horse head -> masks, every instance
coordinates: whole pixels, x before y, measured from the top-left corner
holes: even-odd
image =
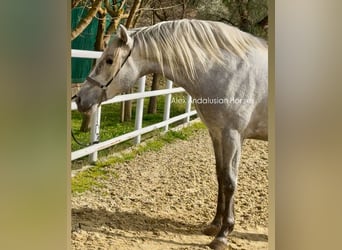
[[[97,61],[95,66],[83,84],[80,90],[76,95],[75,100],[79,111],[84,113],[93,111],[100,103],[115,96],[120,93],[127,91],[138,77],[136,72],[134,60],[132,58],[132,52],[134,44],[134,41],[125,27],[120,25],[117,35],[114,36],[101,56]]]

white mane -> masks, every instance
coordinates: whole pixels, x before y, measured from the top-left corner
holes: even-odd
[[[204,70],[208,59],[215,60],[219,63],[223,63],[222,50],[228,51],[245,60],[249,51],[253,49],[260,48],[262,49],[267,48],[266,42],[247,33],[243,32],[236,28],[222,23],[209,21],[181,19],[183,20],[161,22],[152,26],[132,30],[132,35],[141,47],[143,55],[147,58],[154,58],[162,65],[166,64],[170,67],[172,74],[186,74],[190,79],[194,79],[196,74],[195,69],[195,64],[200,64]]]

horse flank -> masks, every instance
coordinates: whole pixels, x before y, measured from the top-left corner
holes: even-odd
[[[196,76],[195,66],[200,65],[203,71],[207,64],[209,59],[207,55],[209,54],[211,60],[222,65],[224,64],[222,49],[225,50],[244,60],[247,59],[248,52],[254,49],[267,49],[267,45],[265,41],[242,31],[232,26],[217,22],[182,19],[182,20],[162,22],[152,26],[132,30],[131,34],[134,39],[140,46],[142,55],[146,58],[155,59],[162,67],[162,72],[164,73],[163,65],[167,63],[173,75],[183,74],[188,76],[188,78],[194,80]]]

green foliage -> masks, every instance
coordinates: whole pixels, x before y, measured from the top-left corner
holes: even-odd
[[[145,151],[159,151],[165,144],[166,143],[160,140],[155,140],[153,141],[148,141],[145,146],[147,150]]]
[[[260,25],[260,23],[264,18],[268,16],[268,0],[222,0],[223,3],[228,7],[229,13],[227,17],[227,20],[236,26],[247,32],[251,33],[255,35],[265,37],[266,35],[263,25]]]
[[[186,135],[181,131],[168,131],[162,138],[162,140],[167,142],[169,143],[176,139],[186,140],[188,137],[188,135]]]
[[[190,126],[186,127],[185,128],[180,131],[187,136],[191,135],[199,131],[207,128],[205,124],[201,122],[197,122],[199,123],[195,123]]]
[[[265,28],[265,23],[267,23],[268,11],[268,0],[216,0],[210,1],[202,0],[198,0],[198,8],[198,18],[211,20],[223,22],[230,24],[239,28],[244,31],[260,37],[267,38],[267,28]]]
[[[73,193],[81,193],[91,189],[93,187],[101,187],[101,185],[98,181],[98,178],[102,178],[106,179],[110,177],[106,174],[108,174],[108,170],[107,170],[102,166],[96,166],[94,167],[89,169],[85,171],[80,173],[73,178],[72,179],[71,184],[71,188]]]

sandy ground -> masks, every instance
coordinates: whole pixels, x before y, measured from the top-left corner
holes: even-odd
[[[200,233],[204,226],[212,220],[215,211],[217,190],[213,150],[207,130],[201,130],[186,141],[178,140],[166,146],[159,152],[147,152],[126,163],[117,164],[108,167],[109,173],[107,180],[101,180],[104,188],[95,188],[83,194],[74,194],[72,198],[72,249],[100,249],[135,250],[139,249],[154,250],[175,249],[179,250],[192,249],[210,249],[206,246],[213,238]],[[267,228],[268,214],[268,179],[267,142],[251,140],[246,140],[243,147],[242,161],[240,167],[238,189],[236,193],[235,204],[236,223],[234,231],[229,238],[229,249],[268,249],[268,232]]]

